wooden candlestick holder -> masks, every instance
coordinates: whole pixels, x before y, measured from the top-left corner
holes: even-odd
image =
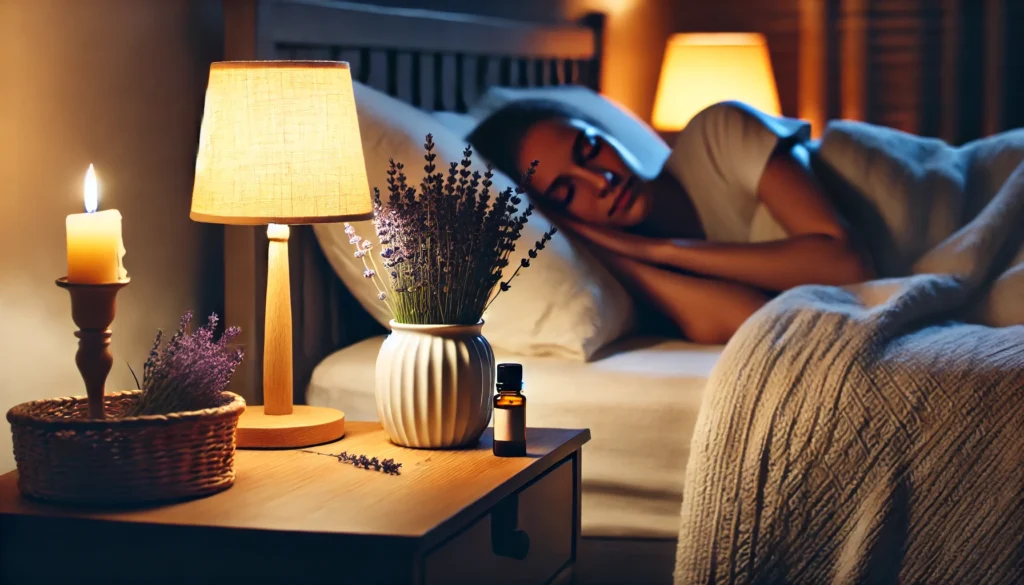
[[[80,328],[74,335],[80,339],[75,361],[85,383],[88,399],[90,418],[105,419],[104,406],[105,382],[112,367],[113,359],[109,346],[112,333],[109,328],[116,314],[116,296],[119,290],[131,282],[129,278],[117,282],[105,284],[81,284],[69,282],[65,276],[56,281],[56,285],[69,291],[71,298],[73,322]]]

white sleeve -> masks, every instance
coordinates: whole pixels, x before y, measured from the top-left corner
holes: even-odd
[[[698,113],[680,134],[680,141],[700,140],[706,150],[710,164],[722,182],[756,196],[758,185],[768,160],[774,151],[782,146],[795,144],[810,139],[810,124],[802,120],[775,117],[763,113],[741,102],[729,101],[715,104]]]

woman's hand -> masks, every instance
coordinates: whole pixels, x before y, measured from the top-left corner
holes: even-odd
[[[712,344],[725,343],[742,323],[747,318],[767,301],[767,297],[758,290],[738,284],[684,274],[655,266],[658,250],[664,242],[665,247],[675,245],[670,241],[644,237],[590,225],[562,216],[551,219],[560,228],[576,234],[587,249],[635,296],[650,304],[674,323],[688,339],[699,343]]]
[[[662,262],[665,250],[672,244],[667,240],[641,236],[618,230],[587,224],[574,219],[562,216],[558,220],[558,224],[591,244],[607,251],[646,263],[657,264]]]
[[[605,267],[609,269],[627,289],[671,320],[687,338],[694,342],[706,344],[721,344],[726,342],[745,320],[768,300],[762,292],[740,284],[683,274],[646,263],[585,242],[589,246]]]

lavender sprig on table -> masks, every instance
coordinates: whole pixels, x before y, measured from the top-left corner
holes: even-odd
[[[327,456],[335,458],[340,462],[352,464],[353,466],[368,470],[373,470],[392,475],[400,475],[401,463],[397,463],[392,459],[388,459],[380,460],[376,457],[369,458],[364,455],[350,455],[346,451],[336,454],[325,453],[309,450],[302,450],[302,452],[307,453]]]
[[[557,231],[554,227],[544,234],[508,279],[503,279],[509,260],[534,209],[529,203],[519,212],[526,191],[539,161],[533,161],[517,188],[509,188],[491,197],[493,171],[489,165],[484,173],[471,170],[472,149],[467,147],[460,162],[451,162],[446,173],[436,170],[433,137],[427,134],[425,145],[425,175],[417,190],[409,184],[402,163],[391,160],[387,171],[388,194],[385,198],[374,188],[374,223],[380,247],[381,266],[374,260],[371,243],[357,235],[351,225],[346,224],[345,232],[356,249],[355,256],[364,262],[364,276],[374,282],[380,299],[385,302],[398,322],[408,324],[477,324],[489,304],[502,292],[507,291],[521,268],[525,268]]]
[[[182,316],[178,329],[167,343],[161,347],[163,333],[159,330],[143,369],[142,396],[131,416],[162,414],[211,408],[223,405],[228,400],[222,394],[243,357],[242,349],[229,347],[229,343],[240,333],[239,327],[229,327],[219,339],[215,339],[215,331],[219,320],[216,314],[212,314],[205,325],[193,331],[188,330],[193,316],[190,310]]]

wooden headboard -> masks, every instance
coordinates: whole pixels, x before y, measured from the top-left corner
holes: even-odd
[[[577,23],[535,23],[471,15],[324,0],[223,0],[225,60],[327,59],[349,61],[355,79],[426,110],[464,112],[491,86],[535,87],[574,84],[600,90],[604,15],[592,13]],[[313,367],[330,352],[382,331],[380,327],[361,309],[328,266],[308,226],[293,227],[290,241],[296,402],[301,402]],[[242,327],[246,358],[231,387],[254,404],[262,403],[262,355],[267,243],[264,230],[230,225],[225,228],[225,321]]]

